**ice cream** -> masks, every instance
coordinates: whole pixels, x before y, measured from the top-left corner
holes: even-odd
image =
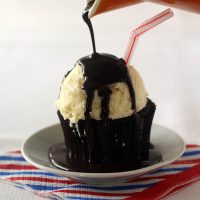
[[[82,68],[80,64],[77,62],[75,66],[64,79],[62,84],[58,101],[56,103],[58,109],[61,113],[64,119],[69,119],[71,123],[76,123],[80,120],[85,120],[84,112],[85,114],[86,97],[86,93],[83,89],[84,77]],[[110,91],[111,89],[111,94],[109,104],[109,119],[117,119],[130,116],[135,112],[132,108],[131,100],[129,92],[127,85],[123,82],[114,83],[109,85]],[[136,101],[136,113],[143,109],[146,105],[147,99],[147,93],[143,82],[138,72],[131,66],[127,67],[129,75],[131,79],[132,84],[134,88]],[[98,120],[101,120],[101,98],[98,93],[96,89],[92,105],[91,118]],[[112,76],[112,74],[109,75]]]

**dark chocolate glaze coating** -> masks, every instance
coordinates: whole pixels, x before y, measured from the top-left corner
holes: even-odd
[[[109,90],[108,85],[113,83],[120,82],[125,82],[128,87],[131,99],[132,105],[132,109],[136,110],[135,109],[135,96],[132,84],[128,74],[126,65],[125,61],[114,56],[109,54],[100,54],[96,53],[96,47],[93,28],[91,21],[88,16],[89,10],[95,1],[91,1],[86,7],[82,15],[83,19],[87,25],[89,29],[92,41],[93,49],[93,53],[91,56],[87,56],[80,59],[79,62],[81,64],[85,81],[83,87],[86,92],[87,97],[86,101],[86,105],[85,118],[87,122],[88,126],[88,131],[89,138],[91,138],[89,129],[90,125],[89,126],[91,107],[92,107],[92,103],[94,96],[94,91],[97,90],[99,95],[102,99],[102,108],[101,117],[105,124],[105,129],[108,120],[109,112],[109,101],[111,93],[110,88]]]
[[[127,86],[129,90],[130,95],[132,104],[132,108],[134,111],[136,110],[135,95],[134,91],[128,72],[127,67],[123,59],[120,59],[112,55],[106,54],[97,54],[97,53],[90,56],[83,57],[78,61],[82,68],[84,79],[83,89],[86,93],[86,107],[85,111],[86,129],[86,134],[89,146],[89,162],[92,162],[94,159],[93,153],[95,148],[93,135],[93,131],[91,129],[91,123],[90,114],[92,110],[92,104],[94,97],[94,93],[96,90],[101,98],[101,112],[100,117],[103,122],[102,131],[102,135],[107,134],[108,129],[109,125],[108,121],[109,119],[109,104],[111,92],[108,85],[119,82],[124,82]],[[134,117],[138,117],[136,111],[134,113]]]
[[[125,61],[114,56],[109,54],[102,54],[96,53],[96,48],[93,28],[90,20],[88,17],[88,10],[93,3],[91,2],[86,8],[82,15],[84,20],[88,26],[90,33],[92,41],[93,49],[93,54],[82,58],[78,61],[82,68],[84,79],[83,89],[86,93],[86,106],[85,113],[86,127],[85,131],[88,145],[88,154],[89,158],[88,162],[92,162],[96,159],[94,139],[93,131],[91,127],[91,123],[90,114],[92,110],[92,104],[94,97],[94,93],[96,90],[101,98],[101,114],[100,116],[103,122],[102,131],[102,136],[106,134],[108,130],[109,125],[108,121],[109,117],[109,103],[110,99],[111,91],[107,85],[112,84],[118,82],[124,82],[128,87],[131,99],[132,105],[132,109],[135,110],[135,96],[133,87],[130,79],[128,73]],[[106,149],[108,145],[106,145],[104,150],[106,153]],[[105,141],[106,144],[106,138]]]

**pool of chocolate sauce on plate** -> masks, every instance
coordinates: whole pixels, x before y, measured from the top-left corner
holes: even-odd
[[[145,160],[141,163],[139,160],[137,163],[136,159],[133,163],[128,162],[118,163],[100,163],[102,164],[96,163],[91,163],[75,162],[71,163],[67,158],[66,146],[65,143],[61,143],[55,145],[50,148],[50,152],[49,156],[52,164],[58,168],[62,169],[63,170],[77,172],[102,173],[120,172],[125,171],[129,171],[146,167],[152,165],[156,164],[162,161],[162,157],[161,153],[155,150],[151,149],[149,151],[149,159]]]
[[[109,163],[103,162],[100,164],[97,162],[93,162],[94,158],[93,153],[95,150],[95,146],[93,142],[93,137],[91,129],[91,121],[90,114],[92,110],[92,104],[94,96],[94,92],[97,91],[102,100],[101,105],[102,108],[100,117],[103,122],[102,135],[105,134],[109,126],[109,104],[111,91],[107,85],[119,82],[123,82],[127,85],[131,99],[132,105],[132,109],[135,111],[136,107],[135,94],[127,69],[125,61],[114,56],[109,54],[102,54],[96,52],[96,47],[93,28],[92,24],[88,16],[89,12],[88,11],[91,6],[92,6],[93,2],[90,2],[84,11],[82,16],[89,28],[92,42],[93,49],[93,53],[89,56],[81,58],[78,62],[81,66],[83,71],[84,79],[83,89],[86,93],[86,105],[85,114],[86,128],[85,132],[87,137],[88,149],[88,157],[85,163],[69,160],[67,153],[65,144],[57,144],[51,147],[49,152],[49,156],[52,164],[59,168],[71,171],[90,172],[113,172],[131,170],[136,169],[157,163],[162,160],[162,156],[159,152],[152,149],[149,152],[149,158],[141,164],[141,162],[136,160],[132,163],[128,162],[120,163]],[[136,112],[134,112],[134,118],[139,118]]]

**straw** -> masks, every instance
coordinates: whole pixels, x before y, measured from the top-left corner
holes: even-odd
[[[144,33],[156,26],[160,24],[170,18],[174,16],[174,15],[171,9],[166,9],[166,10],[155,16],[149,19],[144,22],[137,28],[131,32],[127,47],[126,48],[124,55],[124,59],[127,65],[130,63],[132,57],[136,47],[136,45],[140,36]]]

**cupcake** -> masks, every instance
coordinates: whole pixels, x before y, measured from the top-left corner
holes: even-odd
[[[61,161],[55,157],[52,157],[54,164],[68,170],[83,172],[116,172],[137,169],[143,167],[142,162],[149,160],[150,136],[150,132],[153,118],[156,107],[154,103],[147,97],[147,93],[141,77],[134,67],[126,65],[125,61],[109,54],[100,54],[96,53],[89,56],[84,57],[77,61],[73,69],[67,73],[61,85],[59,97],[56,103],[58,116],[62,127],[65,143],[62,147],[65,154]]]

